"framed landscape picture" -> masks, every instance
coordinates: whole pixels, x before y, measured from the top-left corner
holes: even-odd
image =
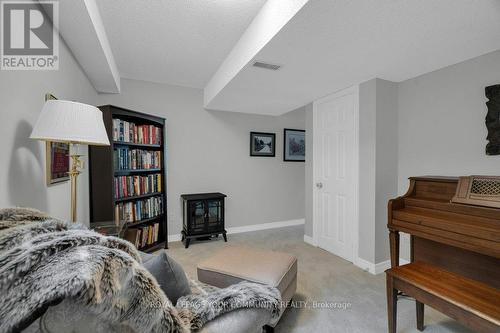
[[[284,161],[305,162],[305,130],[292,129],[288,129],[284,128],[284,151],[283,155]]]
[[[250,132],[250,156],[271,157],[275,157],[275,133]]]
[[[50,185],[63,182],[69,180],[69,175],[68,175],[70,164],[69,160],[70,150],[69,144],[65,143],[56,142],[52,142],[46,141],[46,181],[47,185]],[[45,100],[58,99],[51,94],[47,93],[45,96]]]

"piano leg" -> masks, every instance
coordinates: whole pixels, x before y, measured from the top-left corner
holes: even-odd
[[[393,286],[393,279],[390,275],[386,275],[387,291],[387,299],[388,321],[388,333],[396,333],[397,313],[397,290]]]
[[[424,303],[422,303],[416,300],[416,314],[417,328],[419,331],[423,331],[424,327]]]
[[[390,251],[391,263],[391,267],[394,267],[399,266],[399,253],[400,245],[399,247],[400,241],[400,236],[398,231],[390,230],[389,241],[390,239]]]

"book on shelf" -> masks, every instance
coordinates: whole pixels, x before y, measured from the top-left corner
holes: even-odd
[[[115,170],[126,170],[149,169],[161,169],[161,151],[153,151],[137,149],[121,148],[115,148],[113,152],[113,162]]]
[[[135,222],[160,216],[163,212],[163,198],[160,196],[156,196],[156,197],[128,202],[123,202],[115,204],[115,222],[118,223],[121,221],[127,222]]]
[[[159,173],[157,174],[146,175],[122,176],[115,176],[114,179],[115,195],[115,199],[119,199],[136,196],[155,193],[162,192],[162,183],[161,174]]]
[[[161,128],[153,125],[140,125],[117,118],[113,118],[113,141],[126,143],[147,144],[161,145],[162,141]]]
[[[155,223],[155,224],[142,227],[134,228],[128,228],[125,234],[125,239],[133,244],[138,249],[140,249],[158,242],[159,227],[159,223]]]
[[[126,230],[124,237],[127,241],[131,242],[137,248],[139,248],[140,240],[140,229],[134,228],[130,228]]]

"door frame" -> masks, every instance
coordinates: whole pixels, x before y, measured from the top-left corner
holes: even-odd
[[[352,263],[357,265],[358,261],[359,225],[359,139],[359,85],[354,85],[321,98],[313,102],[313,147],[312,170],[313,176],[312,189],[313,197],[312,204],[313,212],[312,216],[313,220],[313,241],[316,246],[319,246],[319,221],[318,200],[318,192],[316,188],[317,176],[317,160],[319,152],[315,142],[319,142],[318,131],[316,131],[318,119],[318,105],[334,99],[337,99],[343,96],[351,94],[355,95],[354,102],[354,120],[355,124],[354,129],[354,141],[355,150],[353,156],[354,172],[355,176],[354,184],[355,188],[354,195],[354,223],[351,229],[352,251]]]

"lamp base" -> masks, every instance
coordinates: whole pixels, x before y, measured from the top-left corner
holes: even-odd
[[[73,154],[70,155],[71,159],[71,169],[68,174],[69,174],[71,183],[71,220],[74,224],[77,219],[77,178],[81,171],[80,169],[83,165],[80,159],[81,155]]]

